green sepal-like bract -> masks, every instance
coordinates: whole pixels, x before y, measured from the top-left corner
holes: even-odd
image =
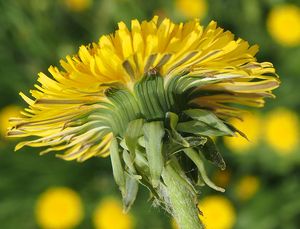
[[[111,157],[115,179],[122,193],[124,206],[124,210],[128,211],[136,199],[139,183],[148,188],[154,201],[168,210],[169,208],[167,200],[164,180],[162,176],[164,170],[170,164],[169,171],[172,167],[173,174],[177,174],[177,179],[196,200],[199,193],[199,188],[206,185],[218,191],[224,192],[223,188],[218,187],[209,179],[205,169],[205,161],[209,161],[221,169],[225,169],[225,162],[211,138],[215,136],[233,136],[238,130],[217,116],[211,111],[188,105],[189,99],[193,99],[194,88],[203,85],[214,83],[215,79],[204,79],[200,77],[175,77],[166,83],[163,77],[157,75],[149,74],[135,84],[133,91],[127,91],[121,88],[109,89],[106,94],[110,101],[109,110],[103,109],[100,113],[105,121],[109,122],[115,136],[111,144]]]
[[[149,122],[145,123],[143,127],[145,143],[147,159],[148,159],[149,167],[150,172],[151,182],[154,188],[158,187],[160,181],[160,177],[163,169],[164,163],[164,156],[162,151],[164,132],[165,134],[163,123],[160,121],[152,121],[154,122]]]
[[[127,130],[126,130],[124,138],[129,151],[130,151],[132,157],[134,158],[135,156],[135,149],[138,143],[138,140],[141,135],[142,137],[143,131],[143,129],[142,131],[144,120],[142,119],[135,119],[137,120],[132,120],[132,121],[128,123]]]
[[[122,163],[118,141],[116,138],[113,138],[111,142],[110,149],[110,155],[112,166],[113,174],[115,181],[119,187],[122,194],[126,193],[125,192],[125,172]]]

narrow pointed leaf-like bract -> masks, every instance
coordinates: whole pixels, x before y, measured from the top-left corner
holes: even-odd
[[[135,149],[138,142],[138,138],[142,135],[143,119],[137,119],[130,122],[129,121],[125,135],[125,141],[128,148],[131,154],[131,155],[135,155]]]
[[[127,213],[128,212],[135,201],[138,192],[139,186],[139,184],[137,180],[131,176],[127,174],[126,175],[126,184],[125,195],[123,195],[123,204],[125,213]]]
[[[212,128],[219,130],[220,132],[224,132],[224,135],[234,135],[234,134],[231,130],[231,129],[226,126],[223,121],[218,118],[214,113],[207,110],[201,109],[188,109],[190,110],[185,110],[184,113],[186,114],[194,120],[197,120],[204,123]]]
[[[221,170],[225,170],[226,166],[225,162],[222,156],[217,148],[217,147],[211,138],[207,138],[207,141],[205,145],[200,147],[202,152],[206,159],[213,163],[214,165],[218,166]]]
[[[125,179],[124,168],[123,168],[119,150],[119,144],[116,138],[113,138],[111,142],[110,149],[110,155],[112,166],[113,174],[115,181],[119,187],[122,193],[125,193]]]
[[[176,127],[178,122],[178,115],[174,114],[176,113],[168,112],[166,115],[166,117],[169,122],[170,130],[169,130],[171,134],[172,139],[177,143],[185,147],[189,147],[190,146],[188,142],[176,131]]]
[[[200,121],[194,120],[190,120],[192,121],[182,122],[177,125],[177,131],[182,132],[190,133],[198,135],[211,136],[222,136],[227,135],[222,131],[221,131],[218,129],[213,128],[206,124]]]
[[[157,187],[160,181],[160,177],[163,169],[164,161],[162,151],[162,139],[164,136],[165,130],[164,132],[164,127],[163,122],[159,121],[154,121],[146,123],[145,123],[143,127],[145,142],[147,158],[148,159],[150,172],[151,180],[153,187]]]
[[[224,189],[217,186],[209,179],[206,173],[203,161],[201,158],[200,154],[193,149],[191,148],[187,148],[185,149],[184,150],[185,154],[195,163],[203,180],[205,183],[207,185],[213,189],[217,190],[218,191],[222,192],[226,191]]]

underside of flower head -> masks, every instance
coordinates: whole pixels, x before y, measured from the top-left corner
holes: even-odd
[[[53,151],[65,151],[58,156],[64,159],[83,161],[94,156],[106,156],[110,152],[115,178],[122,192],[126,203],[130,206],[134,198],[126,195],[128,187],[133,194],[138,181],[148,187],[154,195],[160,195],[158,189],[164,165],[170,161],[179,175],[190,177],[186,181],[186,186],[192,190],[195,185],[204,183],[220,191],[206,176],[203,166],[202,156],[211,161],[221,168],[225,167],[224,161],[216,150],[210,137],[226,135],[232,136],[238,131],[227,121],[231,118],[240,118],[242,106],[263,107],[265,97],[273,97],[271,91],[280,85],[273,67],[269,62],[257,62],[255,56],[259,46],[251,46],[243,39],[235,39],[233,34],[218,27],[213,20],[207,27],[203,27],[198,20],[176,24],[167,19],[160,19],[154,16],[153,20],[140,22],[133,20],[129,29],[123,22],[119,22],[119,29],[113,34],[102,36],[98,43],[80,47],[78,54],[61,61],[62,70],[55,67],[49,67],[50,76],[40,73],[35,89],[30,91],[32,99],[21,93],[22,98],[30,105],[24,110],[22,118],[11,119],[11,127],[8,136],[27,137],[32,135],[33,139],[18,144],[16,149],[26,146],[39,147],[48,146],[41,154]],[[200,174],[184,173],[194,167]],[[180,158],[181,153],[186,156]]]

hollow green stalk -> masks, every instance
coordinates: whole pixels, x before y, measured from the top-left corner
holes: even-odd
[[[185,184],[182,183],[182,179],[174,169],[171,164],[167,164],[164,169],[162,175],[163,180],[166,186],[167,194],[170,202],[172,214],[176,221],[180,229],[203,229],[204,227],[198,216],[199,211],[196,205],[196,201],[191,191],[187,188]]]

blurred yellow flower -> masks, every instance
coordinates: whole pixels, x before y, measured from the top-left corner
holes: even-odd
[[[242,178],[237,184],[235,191],[238,198],[243,201],[246,200],[250,199],[258,190],[260,186],[260,182],[258,178],[254,176],[250,176],[250,175]]]
[[[267,143],[277,151],[278,153],[283,155],[291,153],[297,146],[299,142],[299,122],[297,114],[290,110],[283,108],[277,108],[277,109],[269,113],[266,118],[265,123],[265,135]]]
[[[260,116],[256,114],[252,114],[248,113],[243,116],[243,121],[241,122],[242,121],[236,119],[231,122],[236,128],[240,130],[247,135],[249,141],[240,135],[236,137],[224,137],[224,142],[227,147],[233,151],[239,153],[244,153],[252,148],[256,146],[260,138],[260,130],[261,120]]]
[[[188,18],[197,18],[201,19],[204,18],[207,12],[207,4],[206,0],[176,0],[176,4],[175,2],[176,8],[179,12],[179,13]]]
[[[273,8],[269,14],[267,21],[267,26],[268,30],[271,35],[277,42],[287,46],[295,46],[300,44],[300,9],[298,6],[291,4],[286,4],[284,5],[280,5]]]
[[[123,211],[122,204],[116,199],[112,197],[108,197],[100,202],[95,211],[93,215],[93,221],[96,229],[130,229],[134,227],[134,221],[133,216],[129,214],[125,214]]]
[[[203,223],[206,227],[208,229],[228,229],[233,228],[234,225],[236,220],[236,215],[235,210],[232,204],[229,200],[222,196],[216,196],[209,196],[205,198],[200,202],[198,206],[201,211],[202,211],[203,215],[203,216],[199,215]]]
[[[229,170],[218,170],[214,173],[213,178],[214,183],[217,185],[217,186],[225,188],[229,183],[231,176],[231,174]]]
[[[67,7],[69,9],[72,11],[79,12],[86,10],[86,9],[90,8],[91,5],[93,0],[64,0]]]
[[[73,228],[78,225],[81,221],[83,217],[83,208],[81,200],[78,194],[74,191],[68,188],[64,187],[58,187],[54,188],[51,188],[42,193],[38,199],[36,206],[36,216],[37,222],[40,227],[44,229],[69,229]]]
[[[0,135],[3,137],[5,137],[9,126],[9,118],[13,117],[17,117],[21,115],[20,114],[21,108],[17,106],[13,105],[9,105],[9,106],[3,108],[0,112]]]

